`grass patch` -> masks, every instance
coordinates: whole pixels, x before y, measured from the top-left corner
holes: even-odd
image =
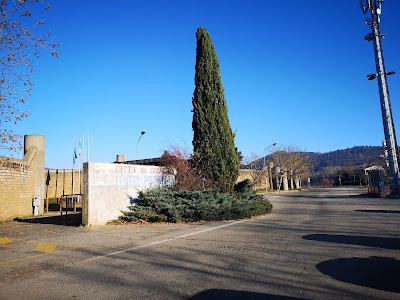
[[[48,201],[49,205],[54,205],[58,204],[58,198],[48,198]],[[46,198],[44,201],[44,204],[46,204]]]

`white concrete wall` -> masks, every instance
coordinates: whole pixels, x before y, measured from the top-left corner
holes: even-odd
[[[93,163],[84,163],[83,172],[82,222],[86,226],[97,226],[106,224],[109,221],[116,219],[122,215],[121,211],[127,211],[129,206],[132,204],[132,200],[136,198],[139,191],[149,188],[162,187],[161,176],[161,168],[154,166],[133,165],[127,164]],[[167,184],[173,183],[169,181]]]

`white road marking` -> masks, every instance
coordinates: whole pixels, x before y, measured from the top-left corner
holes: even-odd
[[[142,248],[146,248],[152,246],[169,242],[174,241],[179,239],[183,239],[188,237],[204,233],[210,231],[217,230],[226,227],[232,226],[246,222],[248,222],[252,220],[253,219],[245,219],[247,220],[242,220],[233,222],[210,228],[209,228],[191,233],[186,234],[172,238],[157,241],[153,242],[147,244],[120,250],[103,255],[101,255],[86,259],[79,262],[80,263],[85,263],[105,258],[113,256],[131,251],[137,250]]]

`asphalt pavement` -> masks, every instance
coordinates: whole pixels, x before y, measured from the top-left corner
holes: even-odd
[[[240,299],[400,299],[400,199],[371,198],[360,195],[366,192],[357,188],[326,188],[265,195],[274,206],[272,213],[251,219],[222,222],[208,222],[192,224],[168,224],[112,225],[94,228],[79,227],[72,220],[80,215],[71,216],[70,223],[43,218],[0,224],[0,299]]]

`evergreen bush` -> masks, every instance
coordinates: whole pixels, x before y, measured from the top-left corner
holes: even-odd
[[[272,207],[269,201],[262,196],[251,192],[233,193],[224,193],[213,190],[203,191],[192,191],[184,190],[176,191],[160,189],[153,189],[139,193],[137,204],[129,207],[129,211],[125,211],[120,219],[124,221],[130,221],[135,222],[139,221],[158,222],[179,222],[216,221],[249,218],[255,216],[265,214],[271,211]]]
[[[234,191],[240,193],[246,192],[250,192],[252,191],[254,187],[254,183],[249,179],[246,179],[242,181],[237,183],[234,187]]]

